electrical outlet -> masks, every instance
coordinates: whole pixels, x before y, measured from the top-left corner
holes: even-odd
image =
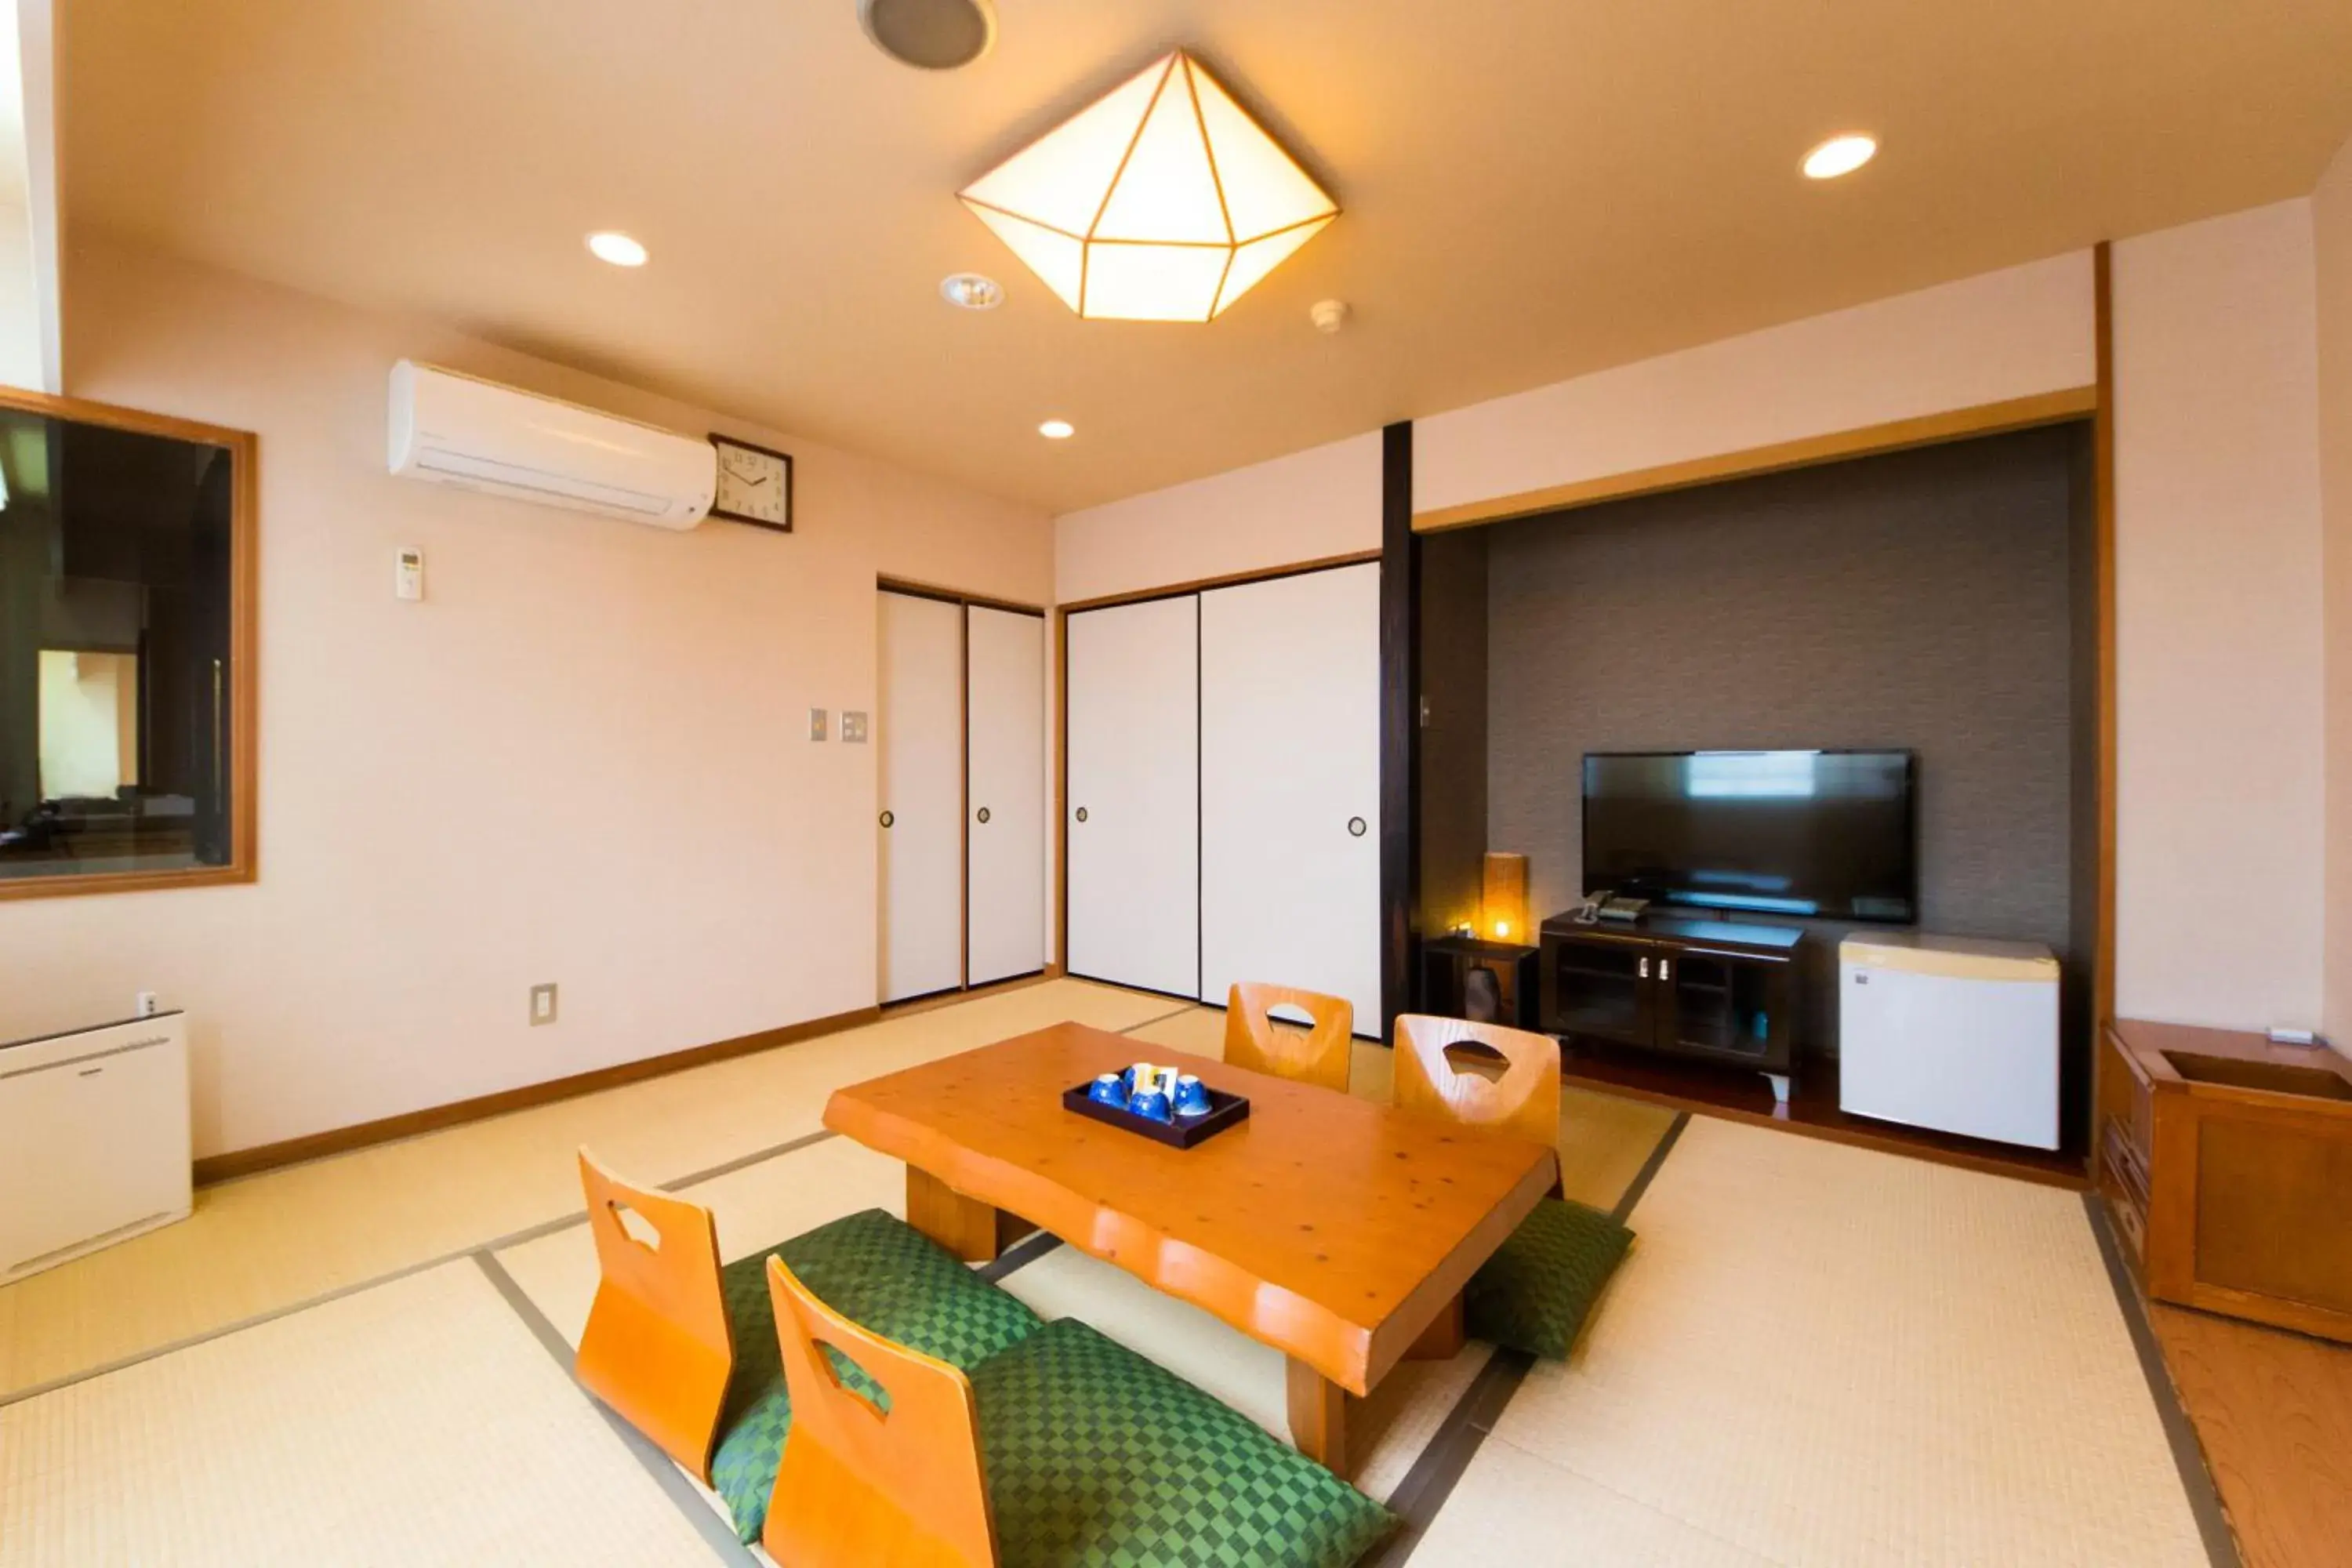
[[[558,985],[554,983],[545,983],[531,986],[530,1021],[532,1026],[553,1024],[558,1018]]]
[[[152,1017],[159,1010],[158,994],[151,991],[142,991],[136,994],[136,1009],[134,1016],[141,1018]]]
[[[845,710],[842,715],[841,729],[841,739],[845,743],[865,743],[867,738],[867,713],[860,710]]]
[[[811,742],[821,742],[827,739],[828,710],[821,708],[812,708],[809,711],[809,738]]]

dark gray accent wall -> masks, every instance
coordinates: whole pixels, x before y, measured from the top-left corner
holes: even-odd
[[[1580,764],[1586,752],[1725,748],[1909,748],[1919,753],[1920,928],[1937,932],[2039,941],[2065,955],[2071,945],[2074,673],[2069,479],[2077,435],[2063,428],[1981,439],[1613,503],[1488,529],[1487,848],[1527,853],[1538,912],[1562,910],[1580,896]],[[1801,1044],[1833,1050],[1834,942],[1848,927],[1817,921]]]
[[[1488,673],[1487,530],[1472,528],[1430,535],[1422,541],[1420,584],[1421,661],[1419,713],[1420,870],[1415,930],[1422,937],[1442,936],[1458,921],[1477,920],[1483,893],[1483,858],[1486,848]]]

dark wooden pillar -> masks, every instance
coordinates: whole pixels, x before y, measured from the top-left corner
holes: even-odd
[[[1381,811],[1382,1038],[1392,1037],[1394,1017],[1412,1008],[1413,913],[1418,902],[1417,876],[1418,658],[1419,543],[1412,531],[1412,426],[1408,420],[1383,428],[1382,568],[1381,593]]]

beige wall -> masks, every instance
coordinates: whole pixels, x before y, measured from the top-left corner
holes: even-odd
[[[1419,420],[1415,426],[1414,510],[1424,511],[2030,395],[2087,386],[2095,382],[2095,310],[2090,252],[2075,252],[1647,360]]]
[[[2317,1025],[2321,995],[2324,773],[2316,335],[2311,203],[2301,199],[2124,241],[2114,251],[2117,554],[2118,759],[2117,1007],[2125,1015],[2240,1027]]]
[[[2335,159],[2314,197],[2318,314],[2325,552],[2326,755],[2326,881],[2325,1025],[2337,1047],[2352,1055],[2352,142]]]
[[[261,442],[260,880],[253,886],[0,904],[0,1037],[123,1016],[141,988],[192,1012],[198,1152],[249,1146],[869,1005],[876,994],[873,748],[806,742],[806,710],[873,707],[877,572],[1038,604],[1052,592],[1051,526],[1041,513],[629,390],[422,323],[389,319],[156,257],[94,247],[77,252],[68,277],[71,393],[258,431]],[[796,455],[799,531],[790,538],[715,522],[681,535],[385,476],[386,373],[405,354],[691,432],[718,426]],[[394,600],[394,551],[425,550],[427,600]],[[526,1027],[527,989],[544,980],[562,986],[561,1024]]]
[[[1223,474],[1061,516],[1055,521],[1056,599],[1065,603],[1264,570],[1381,548],[1382,470],[1381,437],[1376,431]]]

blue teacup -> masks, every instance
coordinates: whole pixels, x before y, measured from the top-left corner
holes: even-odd
[[[1118,1074],[1106,1073],[1097,1077],[1089,1087],[1088,1097],[1090,1100],[1116,1109],[1126,1110],[1129,1103],[1129,1094]]]
[[[1212,1106],[1206,1089],[1197,1076],[1187,1074],[1180,1077],[1177,1082],[1173,1109],[1176,1115],[1182,1118],[1199,1117],[1210,1112]]]
[[[1127,1107],[1131,1112],[1142,1118],[1163,1123],[1172,1122],[1173,1118],[1168,1096],[1155,1089],[1148,1089],[1131,1096]]]

